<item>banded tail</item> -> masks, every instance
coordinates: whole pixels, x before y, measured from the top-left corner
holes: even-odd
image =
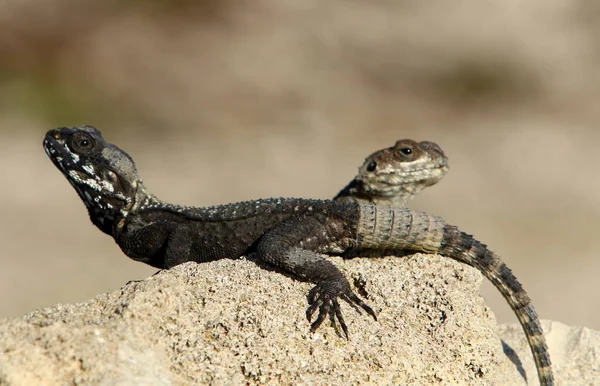
[[[491,281],[504,297],[517,317],[524,331],[534,358],[541,386],[553,385],[554,381],[548,349],[540,322],[529,297],[510,269],[501,261],[500,257],[488,249],[486,245],[476,240],[472,236],[461,231],[455,226],[446,223],[442,218],[404,208],[379,206],[371,204],[360,204],[360,218],[357,234],[357,248],[397,250],[401,249],[435,253],[467,264],[478,269],[485,277]]]

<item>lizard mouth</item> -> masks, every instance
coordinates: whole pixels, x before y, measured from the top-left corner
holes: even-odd
[[[52,162],[58,167],[62,170],[63,168],[61,164],[63,160],[62,156],[58,150],[57,145],[54,139],[53,139],[47,134],[43,141],[43,147],[45,152]]]
[[[50,159],[65,176],[69,182],[75,189],[85,204],[89,208],[99,208],[100,210],[107,211],[119,206],[128,199],[121,192],[115,191],[115,187],[108,181],[103,179],[98,176],[93,166],[88,164],[76,154],[72,152],[67,145],[61,138],[59,133],[52,130],[47,133],[43,141],[43,148]]]
[[[43,146],[44,150],[52,162],[65,174],[70,170],[74,169],[79,161],[79,156],[71,152],[67,145],[56,130],[49,130],[47,133],[43,141]]]

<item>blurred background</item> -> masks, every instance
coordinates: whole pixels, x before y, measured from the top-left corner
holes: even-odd
[[[0,317],[15,317],[39,307],[86,300],[100,293],[116,290],[129,280],[145,278],[156,271],[124,256],[111,238],[94,228],[74,190],[47,158],[40,144],[46,129],[90,123],[134,157],[149,189],[167,201],[192,205],[208,205],[271,196],[330,198],[353,177],[366,155],[403,138],[435,141],[450,157],[451,169],[443,181],[423,192],[410,207],[439,215],[485,242],[506,261],[529,292],[541,318],[600,329],[599,275],[600,269],[600,183],[598,177],[600,134],[596,126],[600,120],[600,3],[586,0],[427,1],[409,0],[222,0],[218,1],[0,0]],[[517,322],[509,306],[488,282],[481,291],[500,322]]]

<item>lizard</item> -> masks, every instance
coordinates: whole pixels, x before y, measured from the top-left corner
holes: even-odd
[[[396,142],[394,146],[376,151],[366,158],[354,179],[335,196],[334,200],[361,202],[370,202],[380,205],[403,207],[410,200],[425,188],[433,185],[440,181],[449,171],[448,159],[438,144],[428,141],[418,142],[408,139],[404,139]],[[526,311],[529,315],[519,315],[522,311],[512,307],[522,325],[534,357],[541,384],[546,384],[543,380],[543,368],[547,365],[550,369],[550,360],[544,336],[535,334],[535,331],[542,331],[536,314],[532,307]],[[343,257],[374,257],[392,254],[396,255],[405,254],[409,251],[354,250],[349,253],[345,253]],[[504,294],[514,290],[522,292],[519,296],[524,300],[529,297],[514,276],[508,275],[504,279],[513,281],[508,288],[500,291]],[[496,270],[484,275],[503,275],[499,265]],[[534,328],[527,327],[526,323],[537,324]],[[547,370],[551,379],[551,371]]]
[[[428,141],[417,142],[410,139],[403,139],[398,141],[391,147],[382,149],[370,154],[359,168],[358,174],[332,199],[341,201],[370,202],[392,206],[403,207],[422,190],[439,182],[449,171],[448,159],[440,147],[435,143]],[[373,250],[353,250],[344,253],[344,258],[361,257],[376,257],[382,255],[381,251]],[[391,254],[399,256],[410,254],[410,251],[395,250],[397,251],[387,251],[383,254]]]
[[[351,249],[407,250],[435,253],[477,267],[503,295],[517,315],[526,332],[535,357],[541,384],[553,385],[553,377],[541,327],[530,300],[510,270],[487,246],[440,218],[406,208],[365,203],[293,198],[270,198],[206,207],[183,206],[165,202],[148,192],[130,155],[115,145],[107,142],[96,128],[85,125],[48,130],[43,141],[43,148],[51,160],[74,188],[86,207],[91,221],[99,230],[112,237],[127,257],[160,269],[167,269],[188,261],[204,262],[227,258],[237,258],[253,252],[261,260],[301,279],[316,284],[309,292],[306,314],[312,332],[316,331],[327,317],[339,326],[348,340],[349,334],[340,306],[340,299],[365,312],[376,320],[378,315],[353,290],[347,278],[324,254],[339,255]]]
[[[449,171],[448,159],[442,150],[437,144],[427,141],[417,142],[410,139],[397,140],[394,146],[376,151],[366,158],[354,179],[335,196],[333,200],[338,200],[362,202],[370,202],[392,206],[402,207],[425,188],[433,185],[440,181]]]

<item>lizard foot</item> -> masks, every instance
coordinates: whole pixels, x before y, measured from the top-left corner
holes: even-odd
[[[309,306],[306,313],[309,323],[318,307],[319,311],[316,319],[311,325],[310,331],[315,332],[321,325],[328,314],[334,322],[337,319],[347,340],[349,337],[348,329],[343,317],[339,303],[337,298],[339,297],[348,303],[360,313],[361,308],[377,320],[375,312],[365,303],[349,288],[343,289],[341,283],[331,282],[321,282],[311,289],[308,296]]]

